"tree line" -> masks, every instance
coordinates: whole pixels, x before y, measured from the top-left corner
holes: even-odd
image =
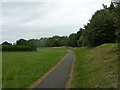
[[[26,45],[34,47],[54,47],[69,46],[73,47],[84,46],[97,46],[106,43],[113,43],[120,42],[120,6],[118,5],[114,5],[112,2],[109,7],[103,4],[103,9],[96,11],[95,14],[92,15],[92,17],[86,25],[83,26],[85,27],[78,29],[80,30],[76,33],[73,33],[68,36],[56,36],[45,38],[36,39],[32,39],[28,40],[22,39],[17,40],[15,44],[13,45]],[[12,44],[7,42],[3,42],[2,45],[9,45],[11,46]]]
[[[120,38],[120,6],[115,6],[112,2],[109,8],[105,7],[104,3],[103,5],[104,9],[96,11],[95,13],[89,21],[90,22],[86,24],[88,25],[85,25],[82,31],[83,31],[81,36],[80,37],[78,41],[79,46],[84,46],[82,45],[91,46],[96,46],[106,43],[114,43],[119,42]]]

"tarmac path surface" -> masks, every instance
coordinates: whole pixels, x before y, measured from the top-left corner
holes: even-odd
[[[67,55],[57,68],[53,71],[42,81],[33,89],[42,88],[65,88],[68,81],[70,77],[70,73],[72,68],[72,64],[74,59],[74,52],[72,50],[68,50],[68,54]]]

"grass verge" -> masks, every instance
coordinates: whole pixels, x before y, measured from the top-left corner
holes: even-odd
[[[39,48],[37,52],[3,52],[2,58],[3,58],[2,62],[3,74],[2,81],[3,79],[3,88],[24,88],[29,86],[34,82],[41,77],[47,72],[54,66],[65,56],[67,52],[66,49],[60,48]]]
[[[72,88],[117,88],[118,86],[118,54],[119,56],[118,51],[117,44],[104,44],[97,47],[91,48],[85,47],[77,48],[73,48],[76,54],[76,58],[75,62],[74,69],[73,77],[71,85]]]

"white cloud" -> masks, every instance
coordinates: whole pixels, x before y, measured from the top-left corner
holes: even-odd
[[[13,42],[18,39],[20,38],[24,38],[28,39],[33,38],[38,38],[52,36],[57,34],[58,35],[69,35],[70,33],[78,31],[78,29],[88,22],[88,21],[97,9],[98,10],[102,8],[102,3],[108,4],[111,2],[107,0],[106,1],[102,0],[91,0],[87,1],[83,0],[40,0],[40,2],[21,2],[18,0],[20,2],[8,2],[4,0],[3,1],[5,2],[1,4],[3,8],[2,11],[3,17],[3,23],[2,21],[3,27],[3,41],[6,40]]]

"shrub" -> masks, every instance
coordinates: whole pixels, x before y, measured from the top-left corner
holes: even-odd
[[[24,45],[2,45],[2,49],[0,49],[0,50],[5,51],[37,51],[37,48],[32,46]]]

